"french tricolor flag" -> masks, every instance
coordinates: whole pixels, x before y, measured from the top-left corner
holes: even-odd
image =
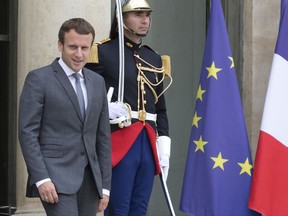
[[[259,138],[254,167],[254,172],[252,178],[252,182],[249,201],[249,208],[261,213],[266,216],[288,216],[288,10],[288,0],[281,0],[281,16],[278,37],[269,82],[265,103]]]

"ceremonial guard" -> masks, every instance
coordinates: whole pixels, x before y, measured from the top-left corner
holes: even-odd
[[[166,182],[168,174],[171,143],[171,139],[169,138],[165,99],[163,94],[170,85],[172,81],[170,74],[170,60],[169,56],[160,56],[152,49],[146,45],[142,45],[142,37],[146,36],[150,28],[151,22],[151,8],[146,0],[126,0],[121,5],[124,30],[124,40],[123,47],[121,47],[119,37],[119,16],[115,15],[111,28],[110,34],[110,38],[102,41],[93,45],[89,63],[85,66],[98,73],[104,77],[108,93],[109,111],[110,121],[112,132],[112,184],[109,205],[105,212],[105,215],[130,216],[142,216],[146,215],[148,205],[153,186],[154,176],[162,173]],[[121,58],[124,62],[125,67],[123,72],[119,72],[119,66]],[[168,84],[164,85],[164,77],[170,78]],[[123,49],[123,57],[118,49]],[[123,81],[121,84],[121,77]]]

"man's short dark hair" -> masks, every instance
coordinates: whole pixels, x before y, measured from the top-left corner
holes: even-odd
[[[58,37],[59,41],[63,44],[64,44],[64,37],[65,33],[69,32],[70,30],[74,29],[78,34],[87,35],[91,33],[93,37],[92,43],[93,43],[95,36],[95,31],[92,25],[84,19],[82,18],[73,18],[64,22],[59,30]]]

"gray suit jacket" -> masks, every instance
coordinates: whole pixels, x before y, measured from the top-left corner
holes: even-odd
[[[86,117],[84,122],[81,121],[81,114],[76,94],[67,76],[56,59],[51,65],[32,71],[27,75],[23,89],[20,97],[19,112],[19,138],[23,154],[27,167],[29,176],[27,186],[26,196],[31,197],[39,196],[35,183],[46,178],[50,178],[55,185],[58,193],[72,194],[77,192],[82,182],[85,166],[89,163],[95,180],[99,195],[102,198],[102,188],[110,190],[111,185],[111,157],[110,130],[106,92],[105,83],[102,77],[83,67],[83,73],[86,85],[88,102],[86,112]]]

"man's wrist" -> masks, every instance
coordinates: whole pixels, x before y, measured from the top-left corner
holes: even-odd
[[[51,183],[51,179],[49,178],[45,178],[47,179],[44,179],[35,183],[37,187],[37,188],[44,183],[48,182],[49,180]]]
[[[104,195],[110,196],[110,191],[106,189],[103,189],[102,192]]]

